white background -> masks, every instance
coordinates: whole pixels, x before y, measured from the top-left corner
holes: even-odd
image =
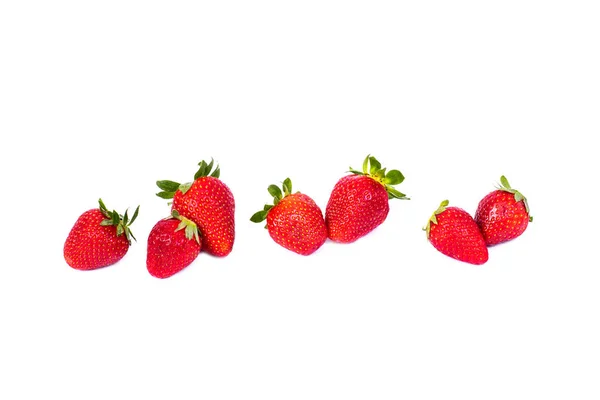
[[[0,399],[133,399],[600,399],[600,275],[597,258],[597,147],[590,142],[599,133],[600,87],[600,14],[594,1],[320,2],[13,1],[0,4],[0,113],[2,196],[0,307]],[[375,155],[385,167],[401,169],[407,180],[398,187],[411,201],[392,201],[389,217],[375,232],[348,246],[328,242],[311,257],[301,257],[276,245],[262,228],[248,220],[269,198],[266,187],[291,176],[295,188],[311,196],[324,209],[332,186],[352,166],[358,169],[367,153]],[[191,180],[199,161],[213,157],[221,164],[222,178],[236,198],[236,240],[233,252],[224,259],[203,254],[187,269],[167,280],[153,279],[145,269],[146,238],[153,224],[169,213],[167,203],[156,196],[156,179]],[[520,239],[491,249],[489,262],[481,267],[460,263],[435,252],[420,228],[444,198],[472,213],[502,174],[528,197],[534,221]],[[83,211],[96,207],[98,197],[120,212],[141,204],[140,217],[132,228],[138,239],[122,262],[101,270],[80,273],[66,266],[61,249],[71,226]]]

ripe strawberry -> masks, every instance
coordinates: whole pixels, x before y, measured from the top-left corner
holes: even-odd
[[[485,263],[488,259],[488,251],[481,233],[473,218],[463,209],[456,207],[447,207],[449,202],[445,199],[431,217],[424,229],[431,244],[439,251],[444,254],[460,261],[478,265]]]
[[[309,255],[316,251],[327,240],[327,232],[321,209],[317,205],[309,196],[298,192],[292,194],[292,186],[291,181],[288,177],[283,183],[283,198],[281,189],[275,185],[270,185],[267,190],[274,198],[274,205],[265,205],[263,210],[257,212],[251,217],[251,221],[258,223],[267,220],[266,228],[274,241],[285,248],[301,255]]]
[[[490,193],[481,200],[476,211],[475,219],[483,235],[487,245],[490,246],[511,240],[519,236],[526,230],[528,223],[534,220],[529,214],[529,210],[527,199],[518,191],[511,188],[505,176],[501,176],[500,181],[501,183],[497,190]]]
[[[386,175],[386,168],[381,169],[381,164],[373,157],[367,156],[363,164],[363,172],[350,168],[350,172],[354,174],[341,178],[334,187],[326,208],[325,221],[328,231],[328,237],[333,241],[345,243],[353,242],[373,230],[385,220],[389,211],[388,199],[396,198],[401,199],[408,199],[405,195],[391,186],[402,183],[404,177],[399,170],[390,170]]]
[[[202,237],[202,248],[210,254],[217,256],[227,256],[232,250],[235,237],[235,224],[234,217],[235,205],[234,198],[229,188],[219,179],[220,171],[218,165],[212,173],[213,161],[208,164],[203,161],[199,163],[200,168],[195,175],[193,182],[184,184],[166,180],[158,181],[157,185],[162,191],[156,194],[161,198],[168,199],[173,199],[172,209],[177,211],[183,216],[195,222]]]
[[[149,273],[153,276],[161,279],[169,277],[182,270],[193,262],[199,254],[201,250],[201,243],[198,232],[197,225],[190,220],[182,216],[174,209],[171,217],[158,221],[149,234],[147,248],[147,258],[146,263]]]
[[[114,211],[108,211],[102,200],[99,198],[99,208],[88,210],[79,217],[69,233],[64,246],[64,257],[68,265],[75,269],[82,270],[90,270],[108,266],[114,264],[125,256],[131,243],[131,238],[135,239],[130,230],[130,226],[138,216],[139,206],[135,210],[133,217],[129,220],[127,210],[123,216]]]

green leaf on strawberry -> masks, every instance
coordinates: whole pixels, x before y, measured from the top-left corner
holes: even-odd
[[[383,185],[388,193],[388,198],[392,199],[393,198],[409,200],[409,198],[404,194],[393,187],[403,182],[405,178],[399,170],[391,170],[386,172],[386,168],[381,168],[381,164],[374,156],[367,155],[363,163],[362,171],[355,170],[351,166],[348,171],[356,175],[361,175],[370,177]]]
[[[259,223],[265,220],[269,212],[274,206],[278,205],[281,200],[285,197],[291,195],[292,185],[290,178],[287,178],[283,181],[282,186],[283,190],[276,185],[273,184],[268,186],[268,190],[269,194],[273,197],[273,205],[265,204],[264,208],[252,215],[250,219],[252,222]]]
[[[185,194],[194,182],[190,182],[182,184],[181,183],[169,180],[160,180],[155,183],[161,191],[155,194],[159,197],[165,199],[172,199],[178,190]],[[199,168],[194,177],[194,181],[201,177],[210,176],[218,179],[220,175],[220,168],[218,164],[213,172],[214,161],[212,158],[210,163],[206,163],[203,159],[199,164]]]
[[[175,231],[176,232],[180,230],[185,230],[185,237],[189,240],[194,239],[197,243],[201,244],[199,234],[197,226],[194,222],[187,218],[183,216],[181,216],[177,210],[172,210],[172,217],[180,221]]]
[[[117,235],[118,236],[125,234],[125,236],[130,244],[131,243],[131,239],[136,240],[136,239],[131,232],[130,227],[133,223],[137,217],[139,213],[139,206],[137,207],[131,220],[129,220],[128,211],[127,209],[123,216],[114,210],[113,211],[109,211],[101,199],[99,199],[99,208],[102,213],[106,218],[100,222],[100,226],[115,226]]]
[[[529,216],[529,222],[533,222],[533,216],[529,215],[530,211],[527,199],[524,195],[517,190],[512,188],[509,183],[506,177],[503,174],[500,179],[500,184],[497,189],[514,194],[515,201],[518,202],[522,201],[525,207],[526,211]]]
[[[445,211],[447,206],[449,205],[449,200],[445,200],[443,201],[442,201],[439,207],[434,212],[427,223],[425,227],[423,227],[423,230],[426,231],[427,239],[430,235],[431,223],[436,224],[438,223],[437,219],[437,215]]]
[[[283,182],[282,188],[283,188],[284,195],[286,195],[286,196],[292,193],[292,184],[290,178],[286,178]]]
[[[274,204],[276,205],[282,198],[282,191],[278,186],[274,185],[270,185],[268,188],[268,191],[274,199]]]

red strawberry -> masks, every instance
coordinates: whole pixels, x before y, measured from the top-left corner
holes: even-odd
[[[88,210],[79,217],[69,233],[64,246],[64,257],[68,265],[75,269],[82,270],[90,270],[108,266],[117,262],[125,256],[131,243],[131,238],[135,239],[130,230],[130,226],[138,216],[139,206],[135,210],[133,217],[129,220],[127,210],[123,216],[114,211],[109,211],[99,198],[99,208]]]
[[[399,170],[390,170],[386,175],[386,168],[381,169],[381,164],[373,157],[367,156],[363,164],[363,172],[350,168],[350,172],[354,174],[341,178],[336,184],[331,194],[326,208],[325,219],[329,238],[335,242],[350,243],[367,234],[381,224],[386,218],[389,211],[388,198],[408,199],[405,195],[391,186],[402,183],[404,177]]]
[[[488,259],[488,251],[481,233],[473,218],[465,210],[455,207],[447,207],[449,202],[445,199],[431,217],[424,229],[430,242],[437,250],[446,255],[458,260],[477,265],[485,263]]]
[[[534,220],[529,214],[529,210],[527,199],[518,191],[511,188],[505,176],[500,177],[501,186],[497,190],[492,192],[485,196],[480,202],[476,211],[475,220],[479,226],[487,245],[490,246],[511,240],[519,236],[526,230],[528,223]]]
[[[208,164],[202,161],[192,183],[180,184],[176,182],[166,180],[157,182],[158,186],[162,191],[157,194],[160,198],[173,199],[172,209],[177,211],[183,216],[195,222],[202,237],[202,248],[210,254],[217,256],[227,256],[232,250],[235,237],[235,223],[234,218],[235,204],[233,195],[229,188],[219,179],[220,171],[218,165],[212,173],[213,161]]]
[[[274,198],[274,205],[265,205],[263,210],[256,213],[251,217],[251,221],[258,223],[267,220],[267,228],[272,239],[282,247],[302,255],[309,255],[316,251],[327,240],[327,231],[321,210],[309,196],[298,192],[292,194],[292,186],[291,181],[288,177],[283,183],[283,198],[281,189],[275,185],[270,185],[268,191]]]
[[[167,278],[182,270],[193,262],[199,254],[201,250],[201,245],[196,224],[190,220],[179,215],[174,209],[171,217],[158,221],[151,231],[148,238],[146,266],[149,272],[152,276],[159,278]]]

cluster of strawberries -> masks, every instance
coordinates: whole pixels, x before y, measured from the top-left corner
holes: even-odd
[[[479,203],[474,218],[466,211],[457,207],[448,207],[449,201],[445,199],[433,214],[424,229],[430,242],[437,250],[446,255],[464,262],[479,265],[488,261],[488,247],[514,239],[522,234],[533,219],[530,215],[527,200],[520,192],[512,188],[505,176],[502,175],[498,189],[486,195]]]
[[[160,278],[167,278],[182,270],[193,262],[202,250],[215,256],[224,257],[232,251],[235,237],[235,222],[234,218],[235,204],[232,192],[219,178],[221,169],[217,166],[213,171],[213,160],[209,164],[202,160],[192,182],[183,184],[168,180],[157,181],[157,186],[162,190],[156,195],[165,199],[172,199],[171,214],[168,218],[158,221],[149,234],[147,245],[147,269],[151,275]],[[64,248],[64,258],[71,267],[81,270],[90,270],[112,265],[124,257],[133,237],[129,228],[139,213],[139,205],[130,221],[126,211],[123,217],[115,211],[109,212],[100,199],[100,208],[87,211],[79,217],[68,236]]]
[[[385,221],[389,211],[388,198],[409,199],[392,186],[402,183],[405,178],[399,170],[386,171],[374,156],[366,156],[361,171],[350,168],[352,174],[341,178],[334,187],[327,204],[324,218],[321,210],[311,197],[299,192],[293,193],[291,180],[288,178],[283,181],[282,190],[277,185],[270,185],[267,190],[274,198],[273,204],[268,204],[251,217],[251,221],[259,223],[266,219],[266,228],[274,241],[285,248],[302,255],[310,255],[323,245],[327,238],[335,242],[346,243],[353,242],[370,232]]]
[[[311,197],[299,192],[293,193],[291,179],[285,179],[281,188],[271,184],[267,190],[273,198],[273,204],[267,204],[249,219],[258,223],[266,220],[266,227],[272,239],[281,246],[301,255],[311,255],[328,240],[348,244],[366,235],[386,220],[389,210],[388,199],[409,199],[393,187],[405,181],[399,170],[385,170],[374,156],[365,157],[361,171],[350,168],[350,174],[343,177],[334,185],[324,214]],[[234,199],[232,192],[219,178],[220,168],[202,160],[192,182],[183,184],[168,180],[158,181],[159,197],[172,200],[170,216],[157,222],[149,234],[147,245],[147,269],[151,275],[160,278],[170,277],[192,263],[202,251],[218,257],[227,256],[232,250],[235,238]],[[526,199],[521,193],[511,188],[503,175],[500,188],[486,196],[480,203],[474,219],[464,210],[449,206],[446,199],[435,212],[425,228],[429,240],[440,252],[456,259],[474,264],[484,264],[488,259],[487,247],[512,239],[522,234],[531,220]],[[107,209],[100,199],[99,208],[88,210],[80,216],[71,230],[64,245],[64,258],[71,267],[81,270],[90,270],[112,265],[124,257],[134,237],[129,228],[139,214],[139,205],[130,220],[127,212],[123,215]]]

